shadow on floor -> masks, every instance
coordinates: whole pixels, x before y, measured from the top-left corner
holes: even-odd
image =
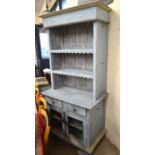
[[[46,155],[81,155],[81,153],[78,148],[75,147],[71,145],[56,137],[57,136],[50,135],[48,145],[47,143]],[[119,152],[111,143],[106,137],[104,137],[92,154],[93,155],[117,155],[121,154]]]

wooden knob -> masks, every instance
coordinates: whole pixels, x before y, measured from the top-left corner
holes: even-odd
[[[75,112],[78,110],[74,109],[72,110]]]

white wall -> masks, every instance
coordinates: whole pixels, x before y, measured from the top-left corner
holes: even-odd
[[[106,110],[106,122],[107,136],[114,145],[118,148],[120,148],[120,22],[120,15],[119,4],[119,0],[114,0],[114,2],[108,6],[112,8],[110,25],[109,26],[109,31],[108,50],[108,62],[107,81],[107,92],[109,93],[107,101]]]
[[[35,24],[41,24],[42,22],[42,18],[38,17],[42,14],[42,12],[46,10],[46,3],[45,2],[47,1],[39,0],[38,1],[39,5],[38,3],[39,7],[38,5],[39,9],[37,8],[35,11]],[[37,1],[36,2],[37,4]]]

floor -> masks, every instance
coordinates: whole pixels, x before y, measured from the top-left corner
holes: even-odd
[[[48,141],[46,155],[83,155],[83,153],[75,147],[71,145],[68,144],[62,140],[52,135],[49,138],[49,143]],[[117,155],[121,154],[119,152],[111,143],[106,137],[104,137],[92,154],[93,155]]]

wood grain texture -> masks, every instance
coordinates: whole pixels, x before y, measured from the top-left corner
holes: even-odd
[[[97,12],[98,8],[99,7],[90,7],[92,8],[87,8],[79,10],[78,10],[71,12],[62,14],[58,14],[54,16],[50,16],[45,18],[43,18],[43,24],[45,28],[55,27],[67,25],[84,22],[95,21],[99,20],[100,21],[107,23],[109,22],[109,15],[107,11],[103,10],[102,11],[103,13],[99,15]]]
[[[69,87],[79,89],[79,91],[82,90],[89,92],[93,92],[92,91],[93,80],[91,79],[78,77],[65,75],[58,75],[53,73],[53,76],[55,80],[55,89],[57,89],[63,87]]]
[[[93,152],[99,143],[102,139],[106,132],[106,129],[103,129],[100,133],[99,135],[95,140],[91,146],[87,147],[84,146],[78,142],[74,139],[73,140],[70,136],[70,138],[67,136],[66,136],[63,134],[59,132],[55,133],[54,134],[61,138],[67,142],[68,142],[80,149],[90,154],[93,153]]]
[[[93,80],[94,78],[93,85],[93,96],[95,101],[97,97],[98,97],[105,93],[106,93],[106,78],[107,64],[106,59],[107,61],[107,39],[108,29],[107,25],[100,22],[94,22],[94,49],[93,66],[93,71],[94,75]]]
[[[93,54],[93,49],[59,49],[55,50],[51,50],[50,52],[53,53],[59,53],[57,54],[61,53],[65,53],[64,54],[66,53],[73,54],[78,54],[76,53],[81,54]],[[88,39],[89,39],[89,38],[88,37]],[[75,41],[74,40],[74,42],[75,42]]]
[[[78,114],[82,116],[86,116],[87,114],[86,113],[86,109],[79,106],[77,106],[70,104],[66,102],[63,102],[64,108],[66,111],[69,111],[73,113]]]
[[[62,108],[62,101],[55,99],[47,97],[45,97],[46,100],[50,105],[55,106],[61,108]]]
[[[57,89],[49,89],[42,92],[42,96],[43,94],[44,96],[53,98],[58,99],[65,102],[78,106],[80,106],[84,108],[89,109],[93,108],[96,104],[105,98],[107,94],[104,94],[95,101],[93,101],[92,92],[90,92],[82,90],[75,88],[64,86],[65,87],[61,87]]]
[[[48,30],[50,29],[46,30],[48,37],[48,47],[47,48],[49,52],[52,47],[51,40],[50,42],[51,37],[50,39],[51,33],[50,35],[50,30]],[[50,71],[51,72],[54,67],[53,68],[53,63],[51,62],[55,61],[53,59],[53,55],[50,54],[49,57]],[[52,74],[50,74],[51,76],[50,75],[51,79],[51,83],[53,89],[55,86],[54,79]]]
[[[79,24],[65,26],[61,27],[53,28],[51,30],[51,37],[52,45],[52,50],[60,52],[59,51],[59,50],[63,52],[63,50],[65,50],[64,52],[68,50],[70,51],[70,50],[74,49],[73,52],[76,51],[77,53],[79,49],[83,50],[81,52],[87,51],[87,49],[91,49],[92,51],[93,43],[93,23],[91,22],[87,23]]]
[[[112,11],[112,9],[100,1],[96,0],[95,2],[88,3],[77,6],[71,8],[65,9],[59,11],[47,13],[39,16],[43,18],[44,18],[52,16],[54,16],[66,13],[70,13],[74,11],[85,9],[93,7],[98,7],[108,12]]]
[[[53,70],[52,73],[54,74],[61,75],[65,75],[69,76],[78,77],[90,79],[94,78],[93,77],[93,75],[91,71],[78,70],[72,69],[61,69],[59,70]]]
[[[87,119],[88,123],[87,130],[87,136],[89,140],[88,142],[88,146],[90,146],[94,141],[99,134],[105,127],[105,102],[104,103],[102,99],[101,101],[96,104],[92,109],[88,111],[87,116],[88,114]]]
[[[52,65],[53,63],[53,70],[64,69],[76,69],[88,71],[92,71],[93,69],[93,55],[91,54],[52,54],[54,59],[53,60]]]
[[[61,130],[54,130],[53,133],[55,133],[60,137],[70,142],[76,146],[90,153],[92,152],[104,134],[105,120],[105,107],[102,100],[106,97],[106,78],[107,42],[108,24],[104,24],[109,21],[109,10],[105,9],[105,6],[98,2],[87,5],[83,5],[83,8],[79,7],[65,11],[60,11],[57,13],[51,13],[47,16],[43,16],[43,20],[44,26],[50,27],[49,32],[50,51],[51,71],[53,82],[52,88],[42,92],[43,95],[48,98],[48,102],[51,106],[47,108],[56,109],[62,114],[63,119],[62,123],[63,129],[63,134]],[[55,104],[51,101],[56,100]]]
[[[74,140],[83,145],[86,146],[86,137],[85,139],[86,133],[86,127],[85,129],[86,125],[85,127],[86,122],[86,118],[85,120],[82,116],[78,115],[75,114],[77,113],[74,113],[67,111],[66,114],[66,120],[68,124],[66,129],[67,129],[66,133],[69,138]],[[71,135],[71,131],[70,133],[69,131],[71,127],[69,125],[69,117],[75,120],[81,121],[82,122],[82,126],[81,135],[77,135],[79,136],[75,135],[77,134],[76,132],[74,136],[72,133]]]
[[[66,135],[70,140],[74,140],[75,142],[80,144],[85,148],[90,148],[93,150],[94,148],[89,147],[93,145],[95,147],[94,141],[96,141],[102,132],[104,128],[104,120],[103,122],[104,116],[105,106],[103,106],[103,98],[102,100],[97,102],[97,103],[94,107],[89,110],[85,109],[80,106],[73,105],[67,102],[61,102],[60,100],[56,100],[53,98],[49,98],[45,97],[49,100],[47,100],[47,104],[49,104],[48,109],[49,107],[48,111],[54,111],[58,112],[61,117],[60,119],[57,115],[51,113],[51,117],[56,119],[60,122],[61,120],[61,124],[59,124],[63,127],[59,129],[53,126],[53,133],[58,133],[59,131],[59,134]],[[61,103],[63,105],[60,107],[57,106]],[[56,101],[54,105],[52,101]]]

